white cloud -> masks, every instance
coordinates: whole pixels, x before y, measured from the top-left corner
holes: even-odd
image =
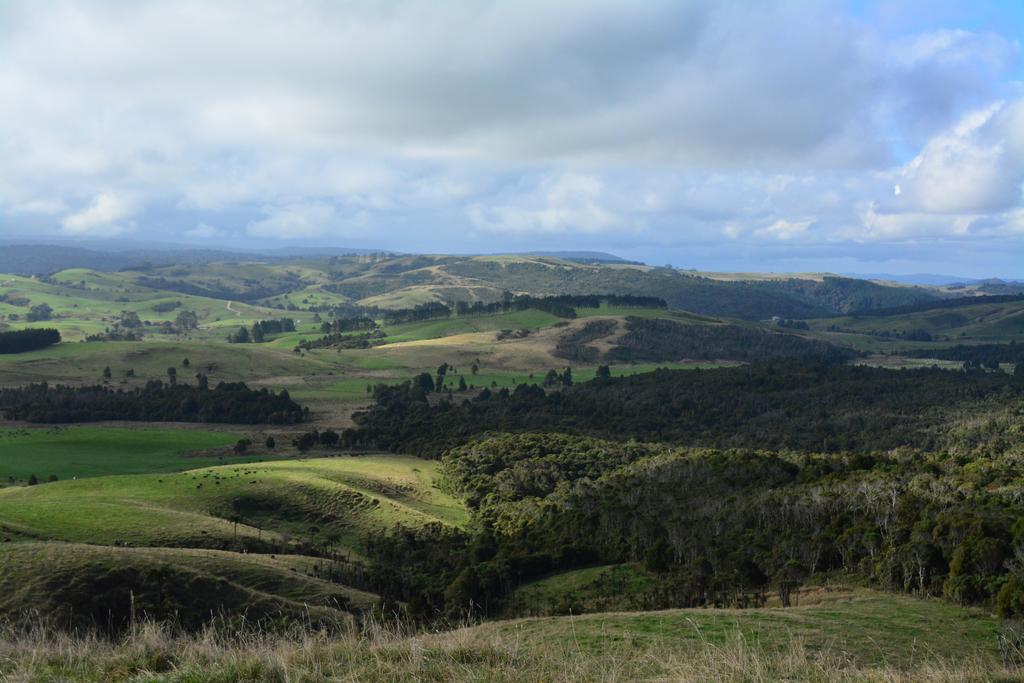
[[[879,212],[876,205],[871,204],[862,213],[860,225],[851,236],[858,240],[899,240],[942,237],[963,237],[970,234],[971,226],[978,216],[939,214],[921,212],[889,213]]]
[[[477,227],[489,231],[522,233],[559,233],[563,232],[584,233],[602,232],[615,227],[625,227],[621,218],[617,216],[603,204],[603,186],[601,181],[594,176],[570,173],[544,178],[537,188],[516,196],[505,198],[493,205],[477,204],[470,206],[468,210],[469,217]]]
[[[780,240],[791,240],[805,235],[814,222],[813,220],[809,220],[793,221],[780,218],[767,227],[759,230],[754,234],[763,237]]]
[[[199,223],[193,228],[184,232],[185,236],[194,239],[206,240],[223,238],[229,235],[227,232],[216,227],[205,223]]]
[[[49,229],[77,235],[113,234],[140,225],[197,225],[184,235],[214,241],[241,234],[260,240],[359,238],[396,248],[430,234],[433,250],[500,250],[512,240],[604,239],[644,237],[662,245],[743,239],[787,250],[803,243],[882,240],[941,235],[961,239],[1016,234],[1024,153],[1024,111],[1013,79],[1019,56],[1015,42],[1000,35],[950,28],[893,35],[843,12],[843,4],[579,0],[481,3],[472,0],[323,3],[255,0],[46,3],[13,0],[0,5],[0,199],[4,231],[51,220]]]
[[[121,222],[134,213],[133,202],[124,197],[111,193],[105,192],[95,196],[87,207],[64,218],[61,223],[65,233],[75,235],[116,235],[130,230],[132,227]]]
[[[936,236],[961,238],[1015,233],[1013,215],[1020,211],[1024,178],[1024,99],[1011,102],[999,102],[967,114],[949,128],[934,135],[913,159],[892,174],[897,181],[891,196],[868,202],[862,214],[862,228],[858,239],[901,238]]]
[[[898,210],[905,207],[931,213],[958,213],[1002,211],[1017,205],[1021,198],[1020,188],[1024,177],[1024,149],[1015,149],[1011,143],[1009,125],[1013,118],[1013,112],[1023,105],[1019,102],[1012,105],[999,103],[967,115],[951,129],[930,139],[920,153],[901,170],[897,194],[899,201],[892,208]]]
[[[367,228],[367,215],[361,212],[349,217],[342,216],[334,206],[325,202],[304,202],[279,207],[273,206],[265,208],[266,216],[262,219],[248,223],[247,232],[250,236],[290,240],[324,237],[344,237],[358,234]]]

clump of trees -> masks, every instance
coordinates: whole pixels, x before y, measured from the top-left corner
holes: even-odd
[[[340,333],[329,333],[318,339],[310,340],[302,339],[293,349],[297,351],[322,348],[353,349],[369,348],[381,342],[387,336],[382,330],[376,329],[368,332],[354,334]]]
[[[45,328],[33,328],[20,330],[0,332],[0,354],[20,353],[40,349],[59,343],[61,339],[59,331],[55,329]]]
[[[143,322],[136,311],[121,311],[117,320],[101,334],[91,334],[86,337],[86,342],[109,341],[139,341],[143,339],[143,329],[150,321]]]
[[[390,325],[434,319],[451,317],[452,309],[448,306],[439,302],[427,302],[429,303],[418,304],[412,308],[387,311],[383,312],[383,317],[384,323]]]
[[[187,332],[196,329],[198,326],[198,315],[193,311],[182,311],[175,317],[174,327],[180,332]]]
[[[295,331],[295,324],[293,319],[289,318],[281,318],[283,319],[265,320],[257,321],[249,328],[241,326],[227,338],[230,343],[263,343],[268,336]]]
[[[52,307],[46,303],[42,303],[31,307],[25,316],[26,321],[30,322],[47,321],[52,319],[53,313]]]
[[[292,445],[297,448],[300,452],[306,452],[319,445],[329,447],[334,447],[338,445],[340,441],[340,435],[333,430],[328,429],[323,431],[313,430],[299,435],[292,440]]]
[[[326,335],[339,334],[344,333],[371,330],[377,329],[377,324],[374,319],[365,315],[357,315],[353,317],[338,317],[331,321],[326,321],[321,324],[321,331]]]
[[[177,309],[182,306],[182,302],[178,300],[174,300],[170,301],[164,301],[153,304],[152,309],[158,313],[166,313]]]

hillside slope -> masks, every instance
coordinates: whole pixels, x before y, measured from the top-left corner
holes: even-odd
[[[61,624],[119,630],[127,626],[134,610],[137,619],[176,620],[185,627],[194,627],[209,621],[211,615],[243,615],[253,620],[287,617],[335,623],[347,620],[347,611],[366,609],[375,602],[376,596],[313,576],[319,568],[325,575],[330,562],[312,557],[245,554],[212,550],[119,547],[32,542],[7,544],[0,556],[0,618],[16,619],[36,611]]]
[[[323,458],[228,465],[164,474],[110,476],[0,489],[0,539],[47,539],[97,544],[246,549],[253,551],[293,551],[301,543],[358,552],[367,532],[386,529],[399,523],[414,527],[437,522],[458,526],[467,519],[461,504],[435,487],[436,464],[407,457],[380,456]]]

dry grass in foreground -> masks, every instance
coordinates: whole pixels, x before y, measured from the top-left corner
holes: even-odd
[[[761,648],[738,630],[723,641],[702,640],[685,650],[668,641],[639,649],[628,642],[611,642],[599,652],[585,653],[572,636],[575,627],[572,618],[565,619],[568,638],[541,641],[520,637],[519,630],[497,630],[472,627],[426,635],[411,635],[399,629],[373,625],[342,636],[295,631],[286,635],[253,629],[230,632],[224,628],[208,628],[195,635],[180,635],[157,623],[144,624],[122,639],[112,641],[95,636],[73,636],[39,628],[8,630],[0,635],[0,681],[158,681],[200,683],[247,681],[291,683],[310,681],[602,681],[739,681],[755,683],[781,681],[955,682],[1024,681],[1024,666],[1000,664],[989,658],[916,658],[905,663],[864,663],[854,656],[827,648],[814,647],[798,637],[788,641],[783,648]]]

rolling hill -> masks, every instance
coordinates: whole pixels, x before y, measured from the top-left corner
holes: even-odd
[[[185,628],[206,622],[211,614],[242,615],[254,621],[289,618],[330,625],[349,622],[351,612],[368,609],[377,601],[376,596],[328,580],[331,561],[298,555],[266,555],[195,549],[135,548],[45,542],[9,543],[0,554],[0,618],[16,618],[33,610],[46,614],[53,624],[118,632],[129,626],[132,620],[175,620]]]
[[[89,259],[75,260],[71,254],[48,269],[9,267],[0,272],[32,274],[74,291],[16,291],[29,285],[12,277],[5,285],[16,289],[11,294],[39,298],[48,294],[69,297],[69,304],[100,298],[132,302],[184,296],[242,302],[277,309],[354,305],[399,308],[432,301],[497,301],[505,290],[534,295],[607,293],[661,296],[674,308],[705,314],[758,320],[775,316],[793,318],[831,315],[910,304],[953,295],[932,289],[821,275],[761,278],[700,273],[592,258],[577,259],[540,255],[478,256],[398,256],[375,254],[263,258],[250,255],[247,261],[238,255],[222,259],[182,259],[170,265],[136,262],[115,269]]]
[[[461,504],[435,487],[436,464],[409,457],[378,456],[283,460],[193,469],[175,473],[110,476],[0,489],[0,539],[43,539],[106,545],[188,547],[291,551],[305,544],[326,545],[358,554],[367,532],[383,530],[400,523],[411,526],[433,523],[460,525],[467,520]]]

